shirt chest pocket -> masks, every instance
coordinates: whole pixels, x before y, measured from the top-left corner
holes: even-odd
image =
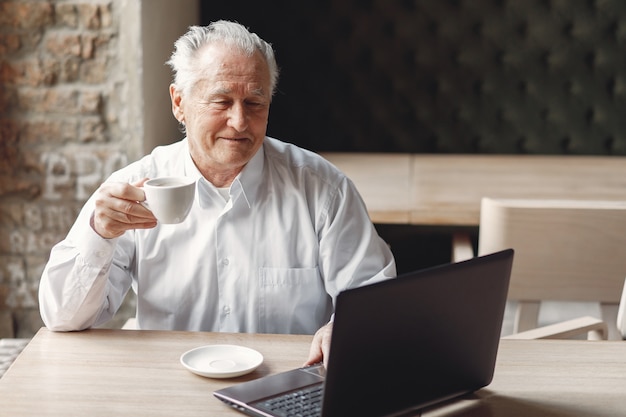
[[[258,317],[259,331],[265,333],[312,334],[328,321],[332,312],[332,302],[325,290],[321,277],[317,268],[274,268],[262,267],[260,271],[260,291]]]

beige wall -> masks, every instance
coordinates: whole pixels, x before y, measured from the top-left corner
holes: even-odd
[[[173,49],[173,42],[187,30],[188,26],[199,23],[199,9],[198,0],[144,0],[141,13],[142,25],[143,67],[144,127],[144,153],[148,153],[156,146],[174,142],[182,137],[178,124],[172,115],[168,88],[171,81],[171,72],[169,66],[165,65]]]

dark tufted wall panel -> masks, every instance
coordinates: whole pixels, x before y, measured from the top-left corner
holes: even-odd
[[[202,22],[225,18],[239,21],[274,44],[282,71],[280,89],[273,103],[269,129],[269,134],[317,151],[369,151],[392,152],[572,154],[626,154],[626,0],[287,0],[270,2],[232,0],[227,2],[202,1]]]

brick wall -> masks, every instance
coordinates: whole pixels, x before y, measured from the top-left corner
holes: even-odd
[[[110,0],[8,1],[0,0],[0,337],[28,337],[41,326],[37,300],[38,281],[52,245],[64,237],[85,200],[112,171],[137,158],[141,148],[141,120],[128,116],[138,113],[136,106],[137,86],[133,85],[127,69],[140,68],[124,58],[135,59],[142,54],[128,49],[139,43],[121,22],[122,18],[132,22],[128,6],[133,0]]]

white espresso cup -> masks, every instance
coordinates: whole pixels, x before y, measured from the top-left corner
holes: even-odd
[[[143,187],[146,199],[142,204],[150,210],[161,224],[175,224],[180,223],[186,218],[190,211],[194,200],[195,192],[195,179],[187,177],[161,177],[151,179],[145,182]]]

